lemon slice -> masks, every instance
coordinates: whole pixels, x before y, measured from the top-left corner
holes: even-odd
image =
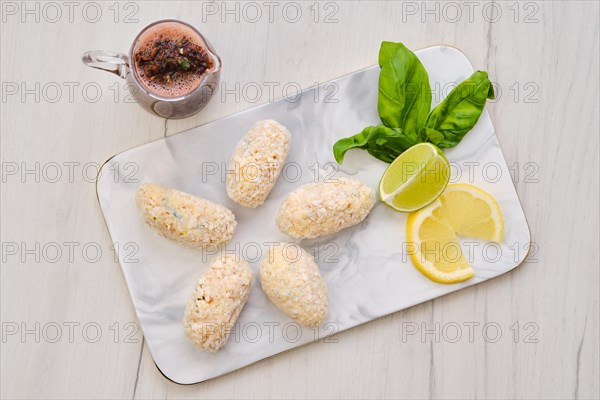
[[[424,207],[436,199],[444,190],[448,183],[450,175],[450,167],[448,162],[441,150],[431,143],[420,143],[408,149],[393,161],[384,173],[379,186],[379,194],[382,201],[395,210],[406,212],[414,211]]]
[[[415,267],[426,276],[437,283],[455,283],[464,281],[474,276],[474,271],[463,255],[457,235],[500,243],[503,239],[503,221],[500,209],[493,197],[486,192],[472,185],[464,184],[452,184],[447,187],[444,193],[428,206],[418,211],[409,214],[407,222],[407,251]]]

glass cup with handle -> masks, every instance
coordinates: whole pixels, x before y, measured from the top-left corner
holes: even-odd
[[[195,114],[204,108],[218,88],[220,80],[221,60],[211,45],[197,29],[182,21],[169,19],[155,22],[147,26],[137,35],[130,48],[128,55],[121,53],[109,51],[89,51],[83,54],[82,59],[83,63],[90,67],[111,72],[126,80],[128,89],[139,104],[148,111],[160,117],[176,119],[185,118]],[[207,59],[207,68],[201,73],[180,71],[174,81],[163,82],[161,78],[155,81],[156,76],[149,76],[138,62],[137,54],[158,41],[172,41],[181,44],[182,37],[194,44],[196,49],[201,48]],[[170,44],[171,48],[176,45]]]

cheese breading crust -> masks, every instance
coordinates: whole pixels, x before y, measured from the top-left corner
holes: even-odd
[[[307,252],[295,243],[281,243],[269,248],[268,254],[262,261],[259,274],[260,281],[264,292],[274,305],[301,325],[308,327],[316,327],[324,322],[328,313],[328,300],[327,287],[320,273],[312,255]]]
[[[228,196],[234,201],[243,206],[254,208],[263,204],[275,184],[282,169],[290,147],[291,135],[284,126],[273,120],[260,120],[252,128],[240,141],[236,147],[229,166],[226,182]]]
[[[219,204],[180,191],[149,183],[145,183],[138,190],[136,194],[136,204],[143,214],[145,221],[165,237],[194,248],[204,248],[212,246],[217,246],[229,240],[233,236],[236,225],[235,216],[230,210]]]
[[[252,273],[246,261],[232,254],[226,254],[216,258],[198,282],[186,306],[183,322],[185,327],[185,335],[203,351],[215,352],[225,345],[241,311],[247,301],[252,280]]]
[[[338,178],[331,182],[310,183],[302,186],[293,191],[287,196],[279,210],[276,220],[278,226],[281,231],[297,239],[310,239],[337,232],[343,229],[357,224],[366,218],[375,203],[375,192],[359,180],[347,178]]]

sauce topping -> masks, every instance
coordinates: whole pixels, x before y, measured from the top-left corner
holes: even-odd
[[[168,38],[157,38],[154,42],[149,42],[137,51],[134,56],[138,69],[144,79],[154,83],[164,84],[168,84],[176,80],[185,79],[193,75],[197,77],[202,75],[213,67],[213,61],[207,53],[205,49],[184,36],[176,39]]]

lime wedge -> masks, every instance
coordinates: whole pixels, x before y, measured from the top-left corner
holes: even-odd
[[[395,210],[405,212],[411,212],[425,207],[441,195],[448,183],[450,176],[450,167],[448,161],[440,149],[430,143],[420,143],[408,149],[393,161],[384,173],[379,186],[379,194],[382,201]]]

